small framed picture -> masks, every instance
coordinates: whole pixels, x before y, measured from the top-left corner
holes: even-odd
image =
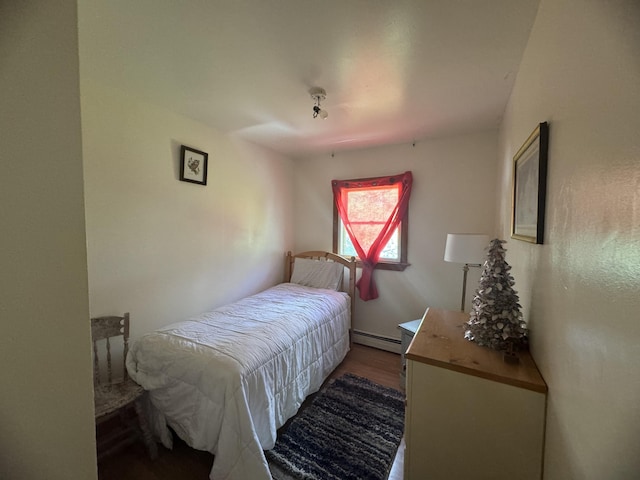
[[[519,150],[514,157],[514,165],[512,207],[512,226],[511,237],[517,239],[537,244],[543,244],[546,199],[547,160],[548,142],[548,124],[544,122],[539,124]]]
[[[182,145],[181,150],[180,179],[182,181],[204,185],[206,185],[207,181],[208,154],[204,152]]]

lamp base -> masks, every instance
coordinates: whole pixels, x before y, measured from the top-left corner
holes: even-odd
[[[475,267],[479,267],[482,265],[480,264],[473,264],[465,263],[463,267],[463,283],[462,290],[461,307],[461,311],[463,312],[465,311],[466,289],[467,281],[467,277],[470,265],[471,266]]]
[[[469,270],[469,266],[468,264],[464,264],[463,269],[463,283],[462,290],[461,307],[461,311],[464,312],[466,293],[467,275]]]

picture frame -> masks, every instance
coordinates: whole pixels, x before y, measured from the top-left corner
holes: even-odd
[[[546,189],[548,158],[548,144],[549,130],[547,122],[542,122],[537,126],[517,152],[513,160],[512,228],[511,233],[511,238],[538,244],[543,244],[544,238],[545,211],[546,205]]]
[[[207,183],[208,153],[183,145],[181,147],[180,178],[181,181],[204,185],[208,184]]]

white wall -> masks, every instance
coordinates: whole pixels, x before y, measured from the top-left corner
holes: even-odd
[[[132,95],[102,86],[90,77],[90,73],[81,76],[90,309],[92,316],[130,312],[133,337],[161,326],[213,308],[263,289],[282,280],[285,252],[292,246],[292,161],[266,150],[237,142],[206,126]],[[179,181],[179,151],[182,144],[207,152],[209,156],[207,186]]]
[[[43,1],[0,2],[0,166],[0,323],[2,330],[0,341],[0,478],[8,480],[53,479],[68,480],[97,478],[96,461],[84,220],[76,10],[76,1],[41,2]]]
[[[427,305],[459,310],[462,285],[462,265],[447,263],[443,260],[446,234],[457,232],[485,232],[492,236],[495,222],[495,197],[497,166],[497,131],[417,142],[414,147],[409,144],[340,153],[333,156],[321,155],[295,161],[295,200],[296,250],[324,249],[331,250],[333,218],[331,180],[368,177],[412,171],[414,180],[409,210],[409,267],[403,272],[376,270],[374,275],[381,295],[378,299],[365,302],[358,299],[353,325],[355,329],[386,337],[399,338],[397,324],[421,317]],[[479,277],[479,269],[472,269],[469,276],[467,299],[467,309]]]
[[[549,387],[546,439],[545,476],[546,480],[630,479],[640,477],[640,326],[640,134],[640,5],[637,1],[587,2],[579,0],[543,0],[520,69],[501,132],[501,186],[499,192],[500,230],[505,238],[509,231],[512,156],[538,122],[550,121],[549,167],[545,245],[533,245],[513,240],[507,244],[509,259],[531,331],[533,355]]]

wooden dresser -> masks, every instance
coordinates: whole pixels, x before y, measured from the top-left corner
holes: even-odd
[[[464,325],[469,315],[460,312],[428,308],[406,354],[407,364],[407,405],[405,434],[406,446],[404,464],[405,480],[528,479],[541,480],[547,387],[529,352],[519,352],[519,364],[506,363],[501,353],[464,340]]]

